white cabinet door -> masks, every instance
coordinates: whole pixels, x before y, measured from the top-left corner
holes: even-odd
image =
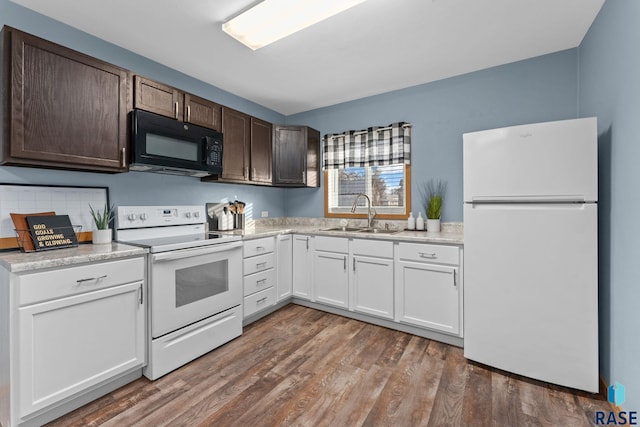
[[[353,278],[352,281],[352,299],[351,308],[355,311],[374,315],[390,319],[393,319],[394,298],[394,265],[392,259],[387,259],[354,255],[352,259]]]
[[[284,235],[277,238],[277,288],[277,301],[280,301],[289,297],[292,295],[292,235]]]
[[[396,320],[401,322],[433,329],[456,335],[460,333],[458,268],[454,267],[402,261],[398,263],[396,281]]]
[[[19,417],[23,417],[133,368],[142,367],[145,362],[144,306],[143,301],[143,281],[136,282],[21,307],[18,311],[19,342],[17,355],[19,394]]]
[[[313,283],[314,289],[314,297],[315,301],[332,305],[344,308],[348,308],[348,289],[349,283],[348,258],[348,254],[335,253],[331,252],[316,251],[314,257],[314,279]]]
[[[303,299],[311,300],[311,291],[310,287],[311,275],[311,263],[310,256],[311,252],[312,240],[310,236],[300,235],[294,235],[292,245],[293,254],[292,255],[292,287],[294,296]]]

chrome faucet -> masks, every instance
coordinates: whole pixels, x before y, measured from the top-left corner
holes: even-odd
[[[367,206],[368,210],[367,217],[368,222],[367,223],[367,228],[372,228],[372,222],[375,217],[376,213],[375,209],[371,207],[371,201],[368,195],[361,193],[357,194],[357,195],[353,205],[351,209],[351,213],[355,213],[357,207],[357,203],[360,197],[365,197],[367,201]]]

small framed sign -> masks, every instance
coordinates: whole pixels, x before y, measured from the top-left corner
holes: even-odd
[[[26,219],[30,234],[36,251],[49,250],[53,249],[74,247],[79,246],[75,232],[68,215],[53,215],[51,216],[27,216]]]

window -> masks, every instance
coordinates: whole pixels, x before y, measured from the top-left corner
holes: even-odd
[[[367,217],[367,198],[360,197],[354,214],[351,211],[358,194],[366,194],[369,198],[378,218],[395,219],[405,219],[410,209],[410,167],[409,163],[410,145],[410,125],[403,123],[397,123],[384,128],[370,128],[365,131],[351,131],[336,135],[325,135],[323,151],[324,157],[323,161],[325,172],[325,217]]]
[[[369,197],[378,217],[389,218],[396,216],[400,218],[405,218],[410,208],[407,203],[409,186],[408,182],[409,166],[404,164],[394,164],[396,165],[334,169],[326,171],[325,178],[325,186],[327,206],[326,216],[333,216],[344,217],[352,215],[351,211],[354,201],[359,193],[365,194]],[[365,198],[360,198],[356,211],[357,217],[367,213],[367,203]]]

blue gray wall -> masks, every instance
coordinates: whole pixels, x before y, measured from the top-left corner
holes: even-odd
[[[527,123],[575,118],[577,113],[577,49],[560,52],[439,81],[294,115],[287,117],[288,123],[306,124],[319,130],[321,135],[404,121],[412,123],[412,209],[414,213],[421,209],[419,187],[431,178],[446,180],[448,185],[442,217],[444,221],[462,221],[462,134],[466,132]],[[289,192],[286,199],[286,213],[292,216],[323,216],[323,190],[297,189]]]
[[[110,200],[117,205],[132,204],[150,205],[155,204],[201,204],[220,201],[238,199],[251,203],[251,209],[256,219],[262,211],[267,211],[272,218],[285,215],[285,190],[281,189],[242,185],[211,183],[201,183],[199,179],[135,172],[114,175],[94,173],[61,171],[15,167],[0,167],[0,183],[20,183],[95,186],[109,186]],[[281,114],[207,84],[143,57],[17,5],[7,0],[0,0],[0,26],[7,25],[71,48],[130,70],[274,123],[285,123],[286,118]]]
[[[638,134],[640,119],[640,56],[637,49],[640,44],[640,27],[638,23],[640,4],[637,0],[608,0],[579,48],[579,112],[581,116],[597,116],[599,131],[599,169],[600,319],[600,345],[601,373],[608,383],[619,382],[626,386],[626,401],[622,406],[627,410],[640,411],[640,364],[637,359],[640,352],[640,318],[638,314],[640,299],[640,264],[638,260],[638,239],[640,235],[640,221],[638,215],[640,208],[640,146]]]

